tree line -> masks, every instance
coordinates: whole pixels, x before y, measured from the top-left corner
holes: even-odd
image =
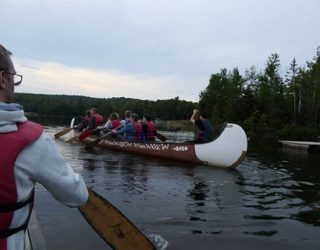
[[[242,125],[248,133],[262,136],[274,136],[286,138],[305,139],[316,139],[319,131],[320,115],[320,47],[318,47],[316,55],[312,60],[306,62],[305,66],[298,66],[295,58],[292,59],[289,69],[283,77],[280,72],[280,58],[277,52],[268,57],[264,70],[259,71],[253,66],[245,71],[244,76],[240,73],[237,67],[231,70],[223,69],[219,72],[211,75],[207,88],[200,93],[200,99],[199,104],[200,108],[211,115],[212,122],[219,123],[226,121],[238,123]]]
[[[93,107],[97,108],[98,112],[106,118],[113,112],[118,112],[122,116],[127,109],[137,113],[141,116],[147,113],[149,114],[154,118],[159,118],[165,120],[182,120],[189,119],[192,113],[192,111],[198,104],[193,102],[182,100],[177,97],[166,100],[158,100],[154,101],[148,100],[142,100],[122,97],[104,98],[95,98],[80,96],[58,95],[32,94],[24,93],[15,93],[15,102],[20,103],[24,108],[25,112],[33,112],[38,114],[41,116],[67,116],[72,117],[85,115],[85,111]]]

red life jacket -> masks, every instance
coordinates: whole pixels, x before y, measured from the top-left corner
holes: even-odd
[[[115,129],[119,127],[120,125],[120,121],[118,120],[111,120],[112,129]]]
[[[134,136],[134,141],[141,141],[142,139],[142,126],[140,122],[135,122],[134,120],[133,125],[135,129]]]
[[[14,165],[17,158],[21,151],[27,146],[39,138],[43,131],[43,127],[39,124],[28,121],[23,123],[17,124],[18,130],[14,132],[0,134],[0,249],[6,249],[6,238],[15,233],[21,230],[25,230],[27,226],[31,214],[32,204],[27,220],[17,228],[9,228],[12,221],[14,211],[33,203],[34,191],[32,193],[30,197],[26,200],[21,202],[17,202],[17,190],[14,172]]]
[[[145,123],[147,126],[146,140],[149,141],[154,141],[155,139],[155,126],[154,122],[150,121]]]
[[[95,128],[99,127],[97,126],[102,126],[103,124],[103,117],[101,115],[97,114],[94,115],[95,119]]]

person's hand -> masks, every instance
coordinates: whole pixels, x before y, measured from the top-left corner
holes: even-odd
[[[193,109],[193,112],[194,114],[200,112],[196,109]]]

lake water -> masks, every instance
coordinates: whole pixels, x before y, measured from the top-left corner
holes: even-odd
[[[62,153],[73,168],[84,177],[87,186],[106,198],[120,210],[162,249],[271,249],[320,249],[320,156],[298,151],[282,150],[273,145],[250,145],[246,159],[234,170],[230,170],[200,165],[192,165],[117,152],[97,150],[93,153],[85,152],[83,145],[64,143],[67,135],[56,141]],[[86,222],[77,209],[69,209],[57,202],[42,186],[37,185],[35,210],[39,220],[49,249],[111,249],[96,234]],[[165,133],[172,140],[179,138],[188,139],[193,135],[189,133]],[[62,130],[62,127],[46,127],[46,131],[51,135]]]

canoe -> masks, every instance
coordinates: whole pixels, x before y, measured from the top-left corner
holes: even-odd
[[[311,153],[319,153],[320,151],[320,142],[306,141],[295,141],[283,140],[279,140],[283,147],[291,148],[305,150]]]
[[[233,168],[239,165],[244,158],[247,150],[247,138],[245,132],[239,125],[235,124],[227,123],[219,136],[214,140],[208,143],[199,144],[185,143],[155,142],[131,142],[103,139],[95,146],[105,149],[145,155],[149,156],[174,160],[199,164],[206,164],[211,166],[215,166],[227,168]],[[89,144],[98,138],[91,136],[82,141],[84,144]]]

